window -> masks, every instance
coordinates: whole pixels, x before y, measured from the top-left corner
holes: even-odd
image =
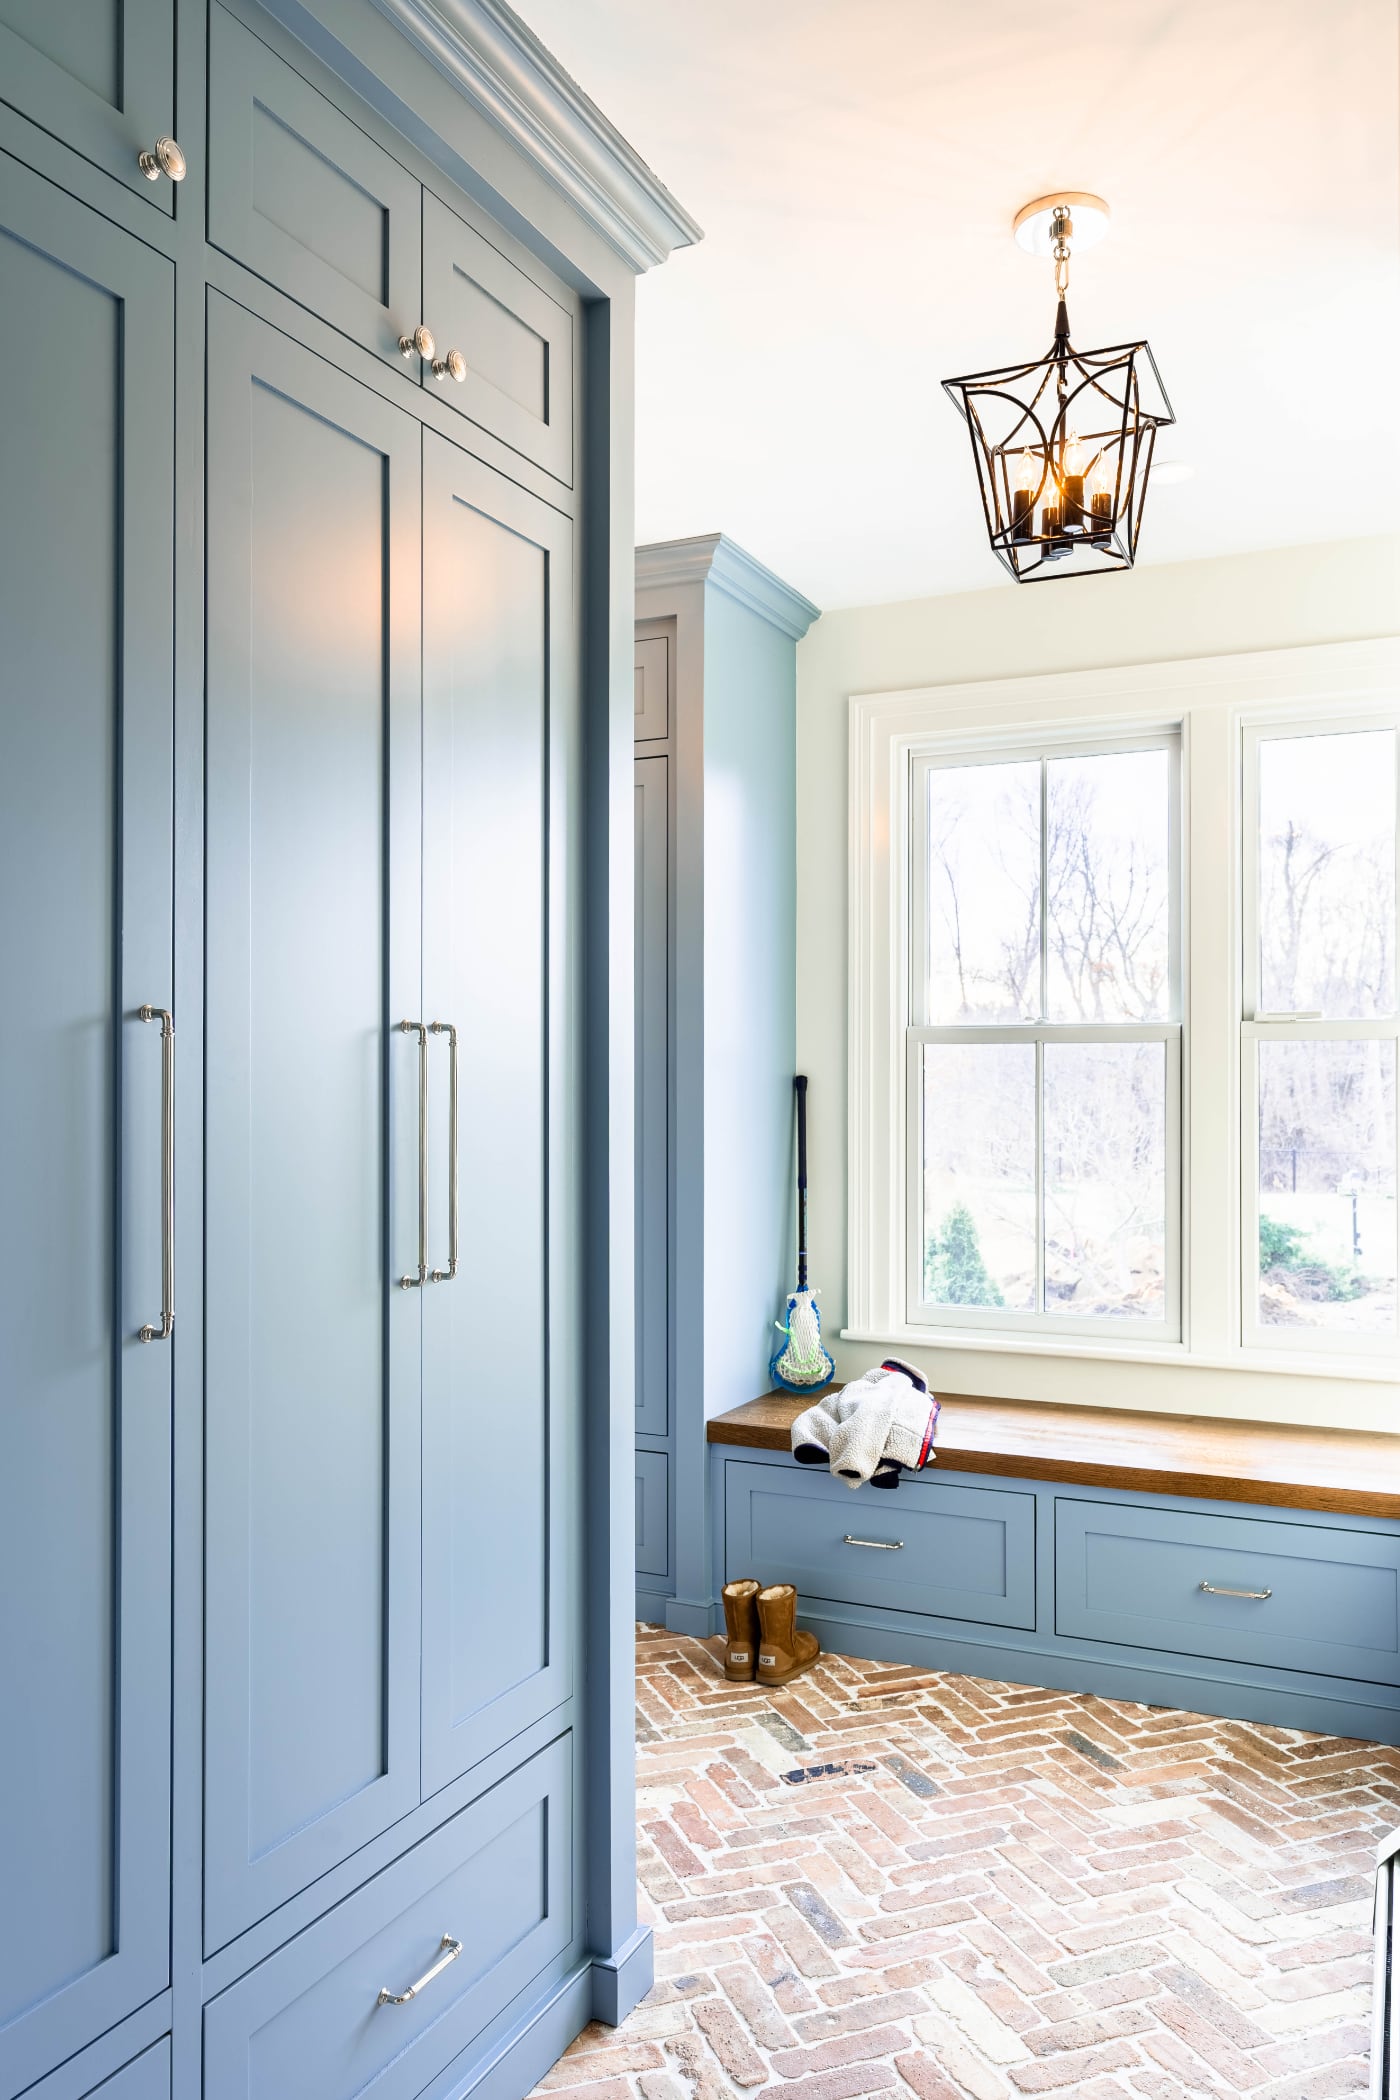
[[[1246,1338],[1264,1346],[1373,1351],[1396,1338],[1397,998],[1397,727],[1375,719],[1342,725],[1321,722],[1249,729],[1245,739],[1245,910],[1242,1093],[1247,1151],[1243,1296]]]
[[[1131,1330],[1160,1341],[1179,1335],[1181,1021],[1178,738],[1164,735],[914,754],[910,766],[910,951],[907,1045],[907,1319],[917,1325],[1102,1336]]]

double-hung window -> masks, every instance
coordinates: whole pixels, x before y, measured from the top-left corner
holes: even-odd
[[[1396,1339],[1397,1182],[1397,766],[1400,762],[1400,717],[1341,717],[1246,728],[1244,744],[1244,912],[1241,1083],[1245,1153],[1242,1187],[1244,1340],[1256,1346],[1373,1354]]]
[[[1180,737],[1167,733],[917,749],[909,756],[909,875],[904,1188],[907,1321],[912,1325],[1172,1342],[1181,1334],[1181,1133],[1182,1033]]]

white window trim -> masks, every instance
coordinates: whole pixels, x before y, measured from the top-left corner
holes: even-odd
[[[1153,1362],[1395,1381],[1400,1358],[1245,1345],[1242,1333],[1241,1223],[1241,889],[1242,743],[1246,727],[1324,713],[1337,719],[1395,706],[1400,687],[1400,637],[1379,640],[852,696],[849,727],[848,1320],[843,1339],[1026,1354]],[[1183,1082],[1181,1339],[1152,1343],[1139,1333],[1112,1340],[1034,1332],[1017,1335],[909,1325],[905,1316],[907,1027],[911,941],[909,772],[915,752],[1064,738],[1159,733],[1180,730],[1187,859],[1182,917],[1184,1015],[1190,1020]]]

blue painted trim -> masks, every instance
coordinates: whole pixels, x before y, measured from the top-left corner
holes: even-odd
[[[664,1626],[666,1609],[672,1600],[670,1593],[663,1590],[638,1585],[635,1594],[635,1615],[638,1620],[651,1624]]]
[[[553,2066],[592,2015],[592,1964],[585,1963],[571,1971],[544,2002],[527,2013],[500,2041],[490,2058],[463,2077],[460,2068],[454,2066],[422,2092],[420,2100],[513,2100],[533,2087]]]
[[[711,1599],[683,1599],[671,1597],[666,1600],[664,1623],[668,1630],[705,1639],[714,1631],[714,1605]]]
[[[654,1946],[652,1930],[647,1926],[638,1926],[626,1942],[610,1956],[595,1959],[593,1963],[592,2018],[615,2027],[640,2003],[652,1986],[654,1979]]]
[[[821,609],[724,534],[711,534],[641,546],[636,549],[636,584],[638,592],[708,583],[772,624],[794,641],[800,640],[819,616]]]

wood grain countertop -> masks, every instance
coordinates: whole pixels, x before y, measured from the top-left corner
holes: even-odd
[[[1293,1427],[1253,1422],[944,1394],[935,1445],[936,1469],[1400,1520],[1400,1435]],[[788,1451],[792,1419],[819,1395],[798,1396],[779,1389],[709,1420],[706,1432],[710,1443]]]

